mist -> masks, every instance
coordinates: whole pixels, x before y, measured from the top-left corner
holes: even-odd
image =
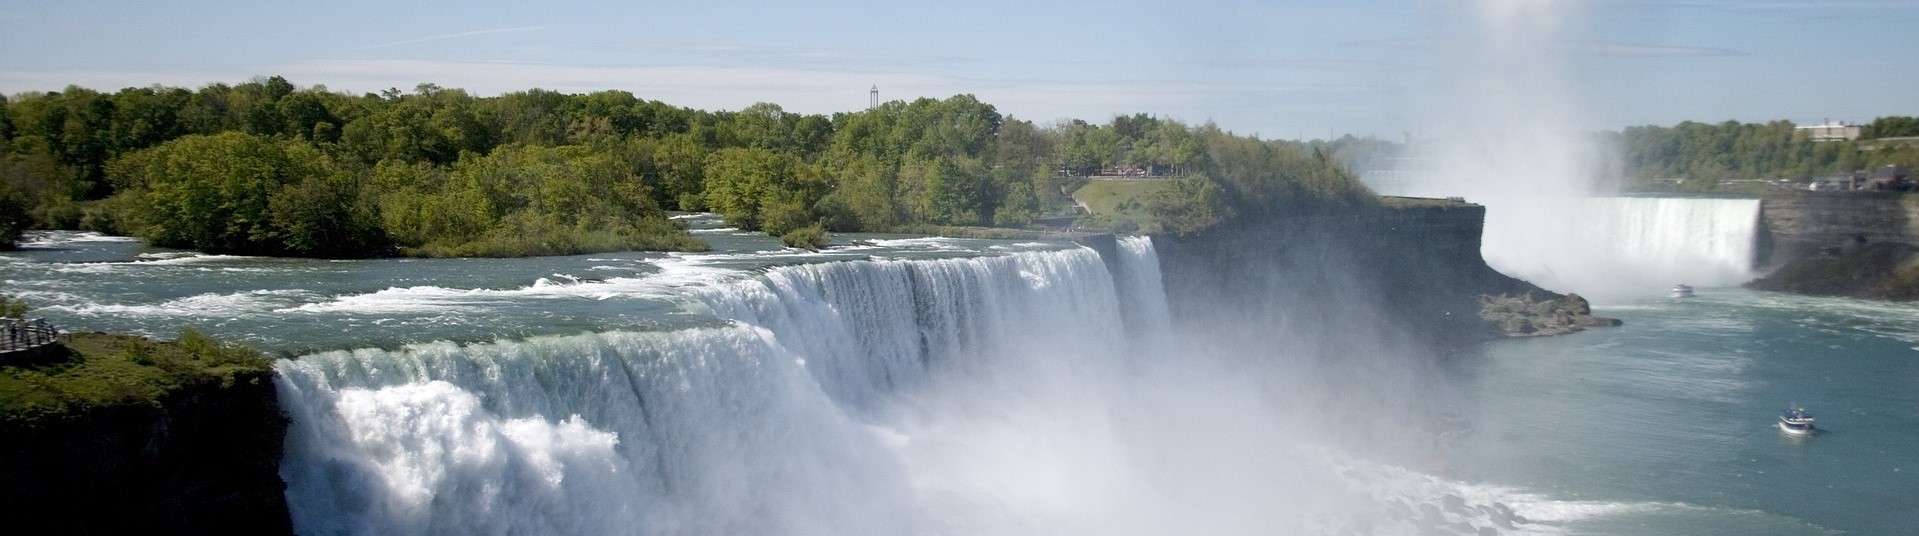
[[[1487,206],[1483,255],[1494,268],[1552,290],[1610,297],[1627,297],[1662,293],[1673,284],[1732,285],[1751,279],[1757,201],[1659,201],[1616,198],[1614,156],[1586,126],[1599,124],[1584,64],[1601,60],[1594,23],[1608,7],[1586,0],[1461,0],[1428,2],[1424,7],[1433,23],[1428,91],[1416,98],[1422,124],[1410,148],[1419,179],[1386,189],[1388,194],[1461,198]]]
[[[1439,505],[1446,494],[1490,506],[1493,491],[1434,479],[1444,468],[1439,422],[1448,405],[1431,356],[1376,306],[1380,288],[1351,276],[1350,261],[1307,248],[1315,267],[1258,266],[1270,275],[1216,283],[1251,300],[1216,303],[1207,314],[1172,316],[1151,241],[1127,237],[1114,260],[1085,249],[942,260],[841,262],[777,267],[749,280],[715,286],[698,294],[697,307],[734,325],[654,333],[611,332],[462,345],[449,343],[322,353],[280,363],[282,402],[294,419],[283,470],[296,525],[303,534],[391,533],[956,534],[1319,534],[1413,532],[1418,505]],[[1451,522],[1460,534],[1491,523],[1482,514],[1437,513],[1426,524]]]

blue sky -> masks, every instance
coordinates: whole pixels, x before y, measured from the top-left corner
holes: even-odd
[[[192,87],[278,73],[297,83],[358,93],[430,82],[489,95],[535,87],[573,92],[620,88],[645,98],[704,109],[738,109],[764,100],[804,114],[863,109],[871,85],[887,100],[970,93],[1016,117],[1043,122],[1075,117],[1101,123],[1115,113],[1150,113],[1274,138],[1325,137],[1328,133],[1391,136],[1422,129],[1420,97],[1442,77],[1473,76],[1435,67],[1435,43],[1480,37],[1443,20],[1476,4],[1541,2],[1568,17],[1554,44],[1589,129],[1696,121],[1867,121],[1882,115],[1919,115],[1919,0],[1739,1],[1621,0],[1083,1],[1061,2],[991,0],[929,4],[893,1],[522,2],[0,1],[0,93],[54,90],[72,84],[105,90],[156,83]]]

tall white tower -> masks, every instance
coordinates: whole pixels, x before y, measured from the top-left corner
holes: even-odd
[[[880,103],[879,96],[879,92],[876,85],[873,85],[869,93],[869,110],[877,107]]]

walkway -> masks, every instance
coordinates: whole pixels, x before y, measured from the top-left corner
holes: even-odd
[[[0,359],[21,355],[30,354],[58,342],[60,332],[44,319],[0,319]]]

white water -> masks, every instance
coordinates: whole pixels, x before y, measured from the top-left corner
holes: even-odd
[[[1614,197],[1533,201],[1529,204],[1489,211],[1481,251],[1491,267],[1555,291],[1605,295],[1641,295],[1662,293],[1679,282],[1699,286],[1733,286],[1752,279],[1761,202],[1749,199],[1650,198]]]
[[[1328,533],[1364,525],[1389,533],[1411,533],[1414,525],[1394,516],[1453,492],[1482,507],[1497,494],[1339,455],[1337,435],[1406,440],[1384,411],[1364,409],[1378,387],[1351,384],[1333,392],[1282,347],[1223,352],[1196,340],[1174,343],[1153,247],[1147,239],[1124,239],[1114,275],[1092,250],[1036,251],[977,258],[835,262],[777,267],[749,280],[719,283],[694,293],[689,312],[733,319],[731,326],[655,332],[607,332],[466,345],[437,343],[314,354],[280,363],[282,404],[293,418],[282,471],[297,531],[303,534],[1203,534]],[[1449,532],[1469,534],[1484,515],[1448,513]],[[1394,356],[1346,356],[1349,361],[1385,363]],[[1326,417],[1310,409],[1336,403]]]
[[[1758,201],[1747,200],[1605,198],[1606,156],[1588,130],[1593,124],[1583,64],[1603,60],[1591,34],[1606,5],[1588,0],[1435,0],[1426,4],[1435,23],[1430,91],[1420,93],[1427,131],[1413,143],[1416,179],[1379,186],[1389,194],[1439,197],[1460,196],[1487,207],[1482,253],[1493,268],[1552,290],[1604,296],[1639,296],[1662,293],[1679,283],[1708,286],[1736,285],[1751,278]]]
[[[878,534],[972,532],[968,527],[1080,527],[1098,504],[1072,494],[1103,488],[1077,478],[1112,473],[1097,452],[1029,442],[1105,437],[1116,423],[1104,415],[1116,356],[1127,346],[1114,285],[1097,256],[1085,249],[968,259],[810,264],[775,269],[751,282],[710,289],[702,301],[716,313],[740,321],[735,327],[655,333],[604,333],[465,346],[438,344],[317,354],[281,363],[283,403],[294,419],[283,471],[297,528],[304,534],[653,533],[732,534]]]

